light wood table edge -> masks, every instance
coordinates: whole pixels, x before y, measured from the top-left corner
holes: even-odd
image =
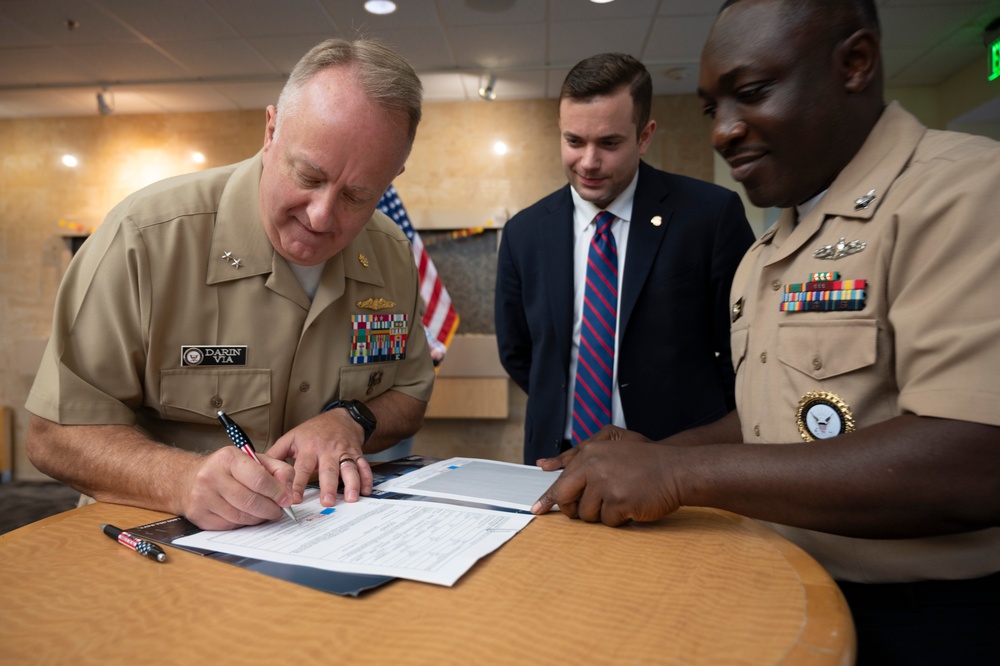
[[[802,583],[807,609],[799,637],[781,663],[790,665],[795,664],[829,663],[831,655],[837,655],[837,663],[847,666],[854,664],[856,657],[856,637],[849,607],[837,584],[820,564],[801,548],[757,521],[734,513],[718,509],[704,509],[722,516],[737,524],[742,528],[765,539],[773,548],[779,552],[796,572]]]

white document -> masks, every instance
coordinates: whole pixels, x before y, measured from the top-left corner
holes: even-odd
[[[381,483],[374,487],[376,497],[379,492],[392,492],[465,501],[477,502],[494,506],[529,511],[534,503],[551,485],[559,477],[561,470],[547,472],[537,467],[482,459],[460,458],[456,457],[435,463]]]
[[[176,540],[174,544],[245,556],[262,560],[300,565],[341,572],[391,576],[451,586],[478,560],[505,543],[532,520],[532,515],[480,509],[434,502],[362,498],[356,503],[345,503],[340,495],[335,507],[327,508],[320,505],[318,489],[308,489],[302,502],[294,507],[299,523],[285,517],[274,522],[227,531],[206,531]]]

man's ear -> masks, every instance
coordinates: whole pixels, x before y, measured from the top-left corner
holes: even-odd
[[[839,44],[835,53],[836,63],[843,75],[845,89],[848,93],[855,94],[865,91],[873,82],[878,74],[881,67],[880,56],[880,41],[878,35],[868,29],[860,29],[851,35]]]
[[[265,125],[264,148],[267,148],[273,140],[276,127],[276,121],[277,111],[274,105],[267,106],[265,111],[266,119]]]

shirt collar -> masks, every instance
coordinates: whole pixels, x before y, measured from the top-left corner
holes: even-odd
[[[260,221],[259,208],[259,185],[262,169],[261,153],[239,164],[234,171],[226,184],[219,202],[208,268],[208,284],[244,278],[272,272],[276,254]],[[235,268],[229,263],[218,260],[226,253],[231,253],[232,259],[239,259],[239,267]]]
[[[796,206],[796,211],[797,215],[796,220],[801,220],[809,213],[822,198],[826,194],[827,190],[824,190],[812,198]]]
[[[601,210],[607,210],[625,223],[630,222],[639,172],[638,168],[630,183],[616,199],[605,209],[599,208],[591,202],[584,200],[571,185],[570,189],[575,211],[576,232],[580,233],[590,224]]]

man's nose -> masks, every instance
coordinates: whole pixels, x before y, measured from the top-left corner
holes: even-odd
[[[323,233],[331,231],[334,225],[334,209],[335,195],[325,190],[321,190],[313,193],[306,209],[308,217],[309,226],[311,230],[319,233]]]
[[[734,141],[743,137],[746,135],[747,127],[745,121],[736,113],[717,110],[713,123],[711,133],[711,138],[713,146],[717,151],[721,151]]]
[[[580,161],[581,167],[587,170],[598,169],[601,163],[600,152],[596,146],[586,146],[582,151]]]

